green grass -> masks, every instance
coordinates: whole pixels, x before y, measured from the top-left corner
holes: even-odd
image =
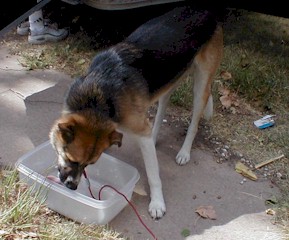
[[[21,55],[20,63],[29,70],[42,69],[48,69],[55,68],[62,71],[67,72],[71,77],[75,77],[85,73],[93,57],[97,51],[91,48],[89,38],[83,33],[76,33],[74,36],[56,44],[40,45],[33,46],[33,48],[26,43],[25,43],[19,48],[12,46],[11,45],[12,53],[16,54]]]
[[[227,129],[233,130],[222,136],[225,138],[231,138],[240,142],[238,149],[242,149],[243,153],[250,158],[256,163],[283,154],[287,157],[280,161],[274,163],[269,167],[274,168],[274,172],[283,174],[281,179],[273,175],[269,178],[280,188],[281,194],[276,205],[274,206],[277,213],[275,217],[277,222],[284,226],[284,230],[288,232],[289,208],[289,196],[288,192],[289,182],[289,167],[288,163],[289,153],[289,117],[288,113],[289,101],[289,83],[288,79],[289,73],[289,27],[289,19],[285,19],[251,12],[241,11],[239,18],[233,18],[229,23],[225,25],[225,49],[224,60],[221,67],[232,74],[232,79],[227,81],[223,81],[223,84],[236,93],[257,111],[246,117],[243,123],[239,122],[242,116],[232,117],[233,121],[231,127]],[[259,115],[263,116],[267,114],[276,114],[276,125],[272,128],[261,131],[252,126],[253,120],[257,120]],[[218,130],[219,134],[223,134],[224,131]],[[226,119],[231,116],[225,116]],[[216,121],[220,121],[219,117]]]
[[[33,187],[27,188],[19,183],[17,183],[17,175],[16,171],[11,171],[10,176],[4,179],[3,184],[4,186],[2,195],[3,197],[3,206],[7,206],[11,201],[11,196],[15,196],[15,200],[9,209],[3,209],[0,216],[1,218],[1,222],[5,222],[13,225],[13,229],[22,229],[30,226],[29,222],[32,222],[34,215],[39,211],[41,206],[45,199],[44,197],[40,199],[41,190],[35,194],[31,194],[33,193]]]
[[[63,217],[47,208],[45,204],[47,189],[40,189],[36,190],[34,184],[30,186],[18,180],[18,172],[14,169],[1,170],[0,179],[0,239],[6,240],[15,239],[27,239],[58,240],[68,239],[72,240],[87,239],[95,240],[99,239],[104,240],[125,240],[118,233],[105,226],[89,225],[79,224]]]
[[[240,15],[237,19],[235,16],[230,17],[224,28],[224,42],[225,46],[224,53],[224,57],[221,68],[231,73],[233,78],[229,81],[223,81],[224,84],[259,110],[263,112],[269,111],[276,113],[288,114],[289,99],[289,80],[288,82],[289,69],[288,65],[289,59],[289,38],[288,29],[286,32],[286,26],[289,29],[288,23],[283,23],[282,19],[276,17],[255,13],[242,11],[234,14]],[[187,90],[191,88],[191,84],[187,81],[172,95],[172,103],[181,106],[185,106],[192,101],[191,93]]]
[[[289,99],[288,91],[289,87],[288,77],[289,71],[288,65],[289,55],[289,36],[286,28],[288,23],[281,21],[284,19],[255,13],[243,12],[243,15],[237,19],[233,19],[231,23],[227,24],[227,35],[225,31],[225,46],[226,44],[223,66],[225,66],[227,71],[232,72],[233,80],[228,82],[229,87],[243,97],[255,107],[263,111],[270,111],[278,113],[286,112],[288,107]]]

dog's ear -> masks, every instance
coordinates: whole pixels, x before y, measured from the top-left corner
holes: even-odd
[[[74,132],[75,128],[75,125],[73,123],[69,122],[66,122],[62,123],[58,123],[58,127],[59,131],[61,134],[61,136],[65,142],[67,144],[71,143],[74,139],[75,131]]]
[[[117,147],[121,147],[122,143],[122,140],[123,134],[116,131],[112,131],[114,132],[110,133],[109,137],[110,139],[110,144],[112,145],[114,144],[119,146]]]

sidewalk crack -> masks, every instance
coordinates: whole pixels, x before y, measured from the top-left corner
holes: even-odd
[[[12,92],[22,99],[25,100],[25,96],[19,92],[14,90],[11,88],[8,90]]]

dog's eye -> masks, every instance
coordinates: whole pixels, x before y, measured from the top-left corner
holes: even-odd
[[[78,162],[74,162],[70,161],[70,164],[74,166],[78,166],[80,164]]]
[[[68,158],[67,159],[68,164],[69,162],[70,167],[78,167],[80,164],[78,162],[72,161]]]
[[[57,168],[60,173],[62,170],[67,171],[68,169],[69,168],[65,166],[61,168],[59,167]]]

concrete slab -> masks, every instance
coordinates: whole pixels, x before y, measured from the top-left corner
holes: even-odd
[[[13,166],[17,159],[25,153],[43,142],[48,140],[48,132],[53,122],[59,115],[62,108],[63,96],[71,80],[70,76],[51,70],[46,70],[28,71],[20,65],[16,55],[10,55],[5,47],[1,46],[0,49],[0,101],[0,130],[2,142],[0,148],[0,159],[2,164]]]
[[[191,235],[187,240],[209,240],[222,239],[226,240],[247,239],[260,239],[264,240],[275,239],[281,239],[282,234],[278,228],[271,223],[272,217],[265,214],[266,207],[265,204],[266,199],[270,199],[273,195],[278,194],[278,189],[273,188],[268,181],[264,180],[253,181],[247,180],[242,186],[240,183],[243,177],[234,171],[234,167],[232,163],[228,162],[221,164],[216,163],[211,152],[204,151],[196,148],[192,150],[192,160],[187,166],[179,166],[175,163],[174,158],[181,143],[181,139],[175,140],[173,136],[179,136],[170,126],[164,124],[157,150],[160,162],[160,169],[165,199],[167,206],[167,213],[163,218],[157,221],[151,219],[147,211],[149,200],[149,196],[142,196],[134,193],[132,201],[145,223],[157,237],[158,240],[180,240],[185,239],[181,234],[184,229],[188,229]],[[144,240],[149,239],[153,239],[140,222],[130,206],[128,206],[109,224],[114,228],[132,239]],[[143,163],[140,155],[133,142],[127,139],[121,149],[114,148],[109,151],[110,154],[120,159],[129,163],[139,169],[141,176],[137,188],[144,189],[149,192]],[[215,209],[217,216],[217,220],[202,219],[195,211],[199,206],[210,205]]]
[[[234,219],[226,224],[219,226],[214,226],[209,229],[205,230],[201,235],[196,235],[187,237],[186,240],[206,240],[210,239],[219,240],[257,240],[255,239],[263,240],[268,239],[275,240],[279,240],[284,239],[282,235],[275,226],[268,222],[268,216],[264,212],[260,213],[247,214],[237,217],[239,218]]]
[[[222,164],[217,164],[211,152],[200,148],[198,143],[194,143],[194,147],[192,151],[192,161],[185,166],[177,166],[174,159],[183,140],[184,128],[167,123],[163,125],[157,148],[160,165],[160,170],[167,209],[167,213],[163,219],[156,221],[152,220],[147,211],[150,197],[133,193],[132,201],[143,220],[159,240],[177,240],[186,239],[180,234],[185,228],[191,232],[187,240],[195,240],[204,239],[208,240],[221,239],[231,240],[248,239],[270,240],[275,239],[281,239],[282,234],[281,230],[271,223],[272,217],[264,214],[266,209],[265,200],[271,196],[278,193],[278,189],[273,188],[267,180],[259,180],[255,182],[249,180],[241,186],[240,181],[244,178],[234,171],[233,163],[229,161]],[[0,154],[0,160],[2,164],[13,165],[19,157],[39,144],[48,140],[48,133],[53,122],[60,114],[62,107],[63,96],[72,79],[68,75],[52,70],[38,71],[27,71],[18,63],[17,56],[10,56],[4,46],[0,46],[0,133],[1,137]],[[143,226],[129,205],[108,225],[132,239],[143,240],[153,238]],[[149,194],[144,164],[139,151],[131,139],[125,136],[122,148],[113,147],[107,151],[118,158],[131,164],[139,170],[141,177],[136,189],[143,189]],[[212,205],[217,213],[217,220],[202,219],[195,213],[195,209],[202,205]]]

